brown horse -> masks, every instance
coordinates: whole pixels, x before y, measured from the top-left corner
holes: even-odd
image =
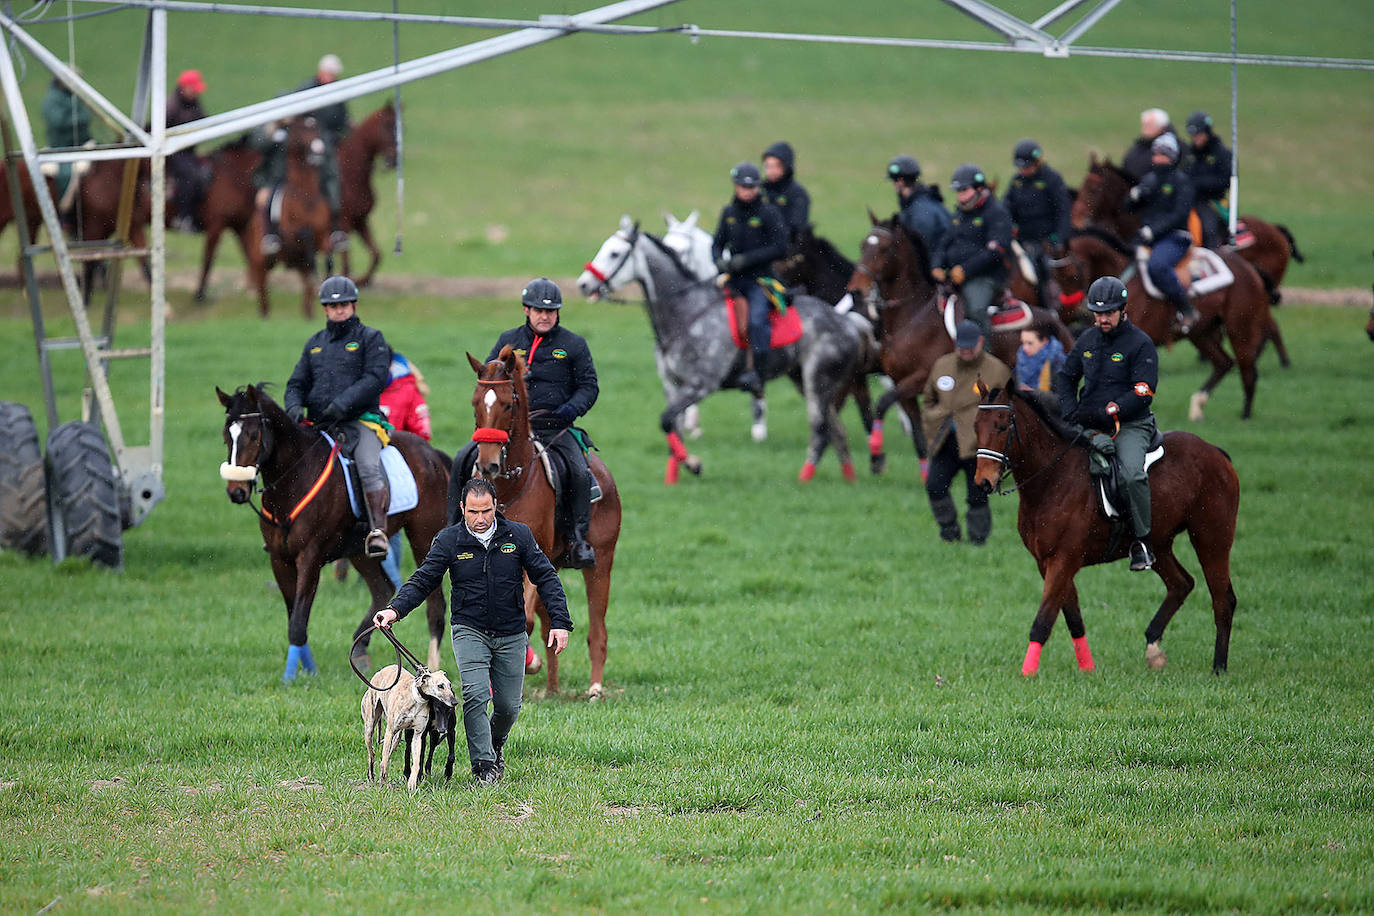
[[[25,222],[31,244],[36,239],[39,228],[42,224],[42,213],[25,163],[18,161],[16,167]],[[11,223],[15,221],[15,210],[7,181],[4,185],[4,193],[0,195],[0,233]],[[17,271],[22,283],[22,251],[19,251]],[[49,193],[55,198],[56,188],[51,179],[47,179]]]
[[[397,159],[396,136],[396,112],[389,101],[351,130],[338,147],[338,156],[341,191],[339,222],[341,231],[359,234],[369,252],[371,260],[367,272],[356,281],[360,287],[369,285],[382,257],[373,236],[368,219],[375,205],[372,177],[376,159],[380,156],[388,168],[395,169]],[[346,247],[341,254],[344,275],[352,276],[349,251]]]
[[[1061,609],[1069,628],[1080,669],[1093,669],[1074,580],[1079,569],[1125,557],[1130,538],[1114,530],[1102,511],[1089,473],[1086,446],[1077,443],[1081,433],[1058,420],[1058,405],[1048,393],[1015,391],[1015,386],[990,391],[979,382],[982,401],[976,425],[978,455],[974,481],[992,491],[1009,471],[1019,492],[1018,529],[1043,578],[1043,591],[1022,669],[1023,676],[1037,673],[1041,650]],[[1150,542],[1156,558],[1153,569],[1166,585],[1166,597],[1146,629],[1146,660],[1151,668],[1162,669],[1167,659],[1159,644],[1167,625],[1193,588],[1195,582],[1173,553],[1173,539],[1186,529],[1211,593],[1216,635],[1212,670],[1217,674],[1227,669],[1231,625],[1237,601],[1230,574],[1230,554],[1236,529],[1240,490],[1238,477],[1225,452],[1188,432],[1169,432],[1164,437],[1164,455],[1150,473],[1152,528]]]
[[[507,517],[529,526],[542,551],[558,566],[565,569],[564,556],[566,545],[555,519],[556,495],[538,460],[530,430],[524,359],[509,346],[503,347],[494,361],[484,365],[469,354],[468,359],[478,377],[473,397],[477,473],[495,484],[498,505]],[[582,570],[588,602],[588,642],[591,670],[588,697],[595,700],[602,696],[607,646],[606,618],[614,557],[621,526],[621,505],[613,476],[598,456],[590,454],[590,468],[604,495],[592,505],[591,523],[587,538],[596,552],[596,566]],[[536,610],[541,622],[541,645],[547,645],[551,621],[535,590],[526,579],[525,602],[528,629],[532,631]],[[552,651],[547,653],[547,688],[552,694],[558,690],[558,659]]]
[[[928,456],[919,418],[919,401],[934,361],[955,348],[939,306],[936,287],[930,279],[930,264],[923,240],[908,233],[896,217],[881,222],[870,212],[872,227],[861,246],[860,261],[848,284],[852,296],[867,299],[876,307],[881,325],[879,361],[884,373],[896,383],[894,388],[880,396],[875,409],[874,430],[870,437],[870,450],[875,462],[883,450],[882,425],[885,414],[894,402],[899,404],[912,421],[912,435],[918,457],[924,461]],[[1020,329],[1012,331],[995,331],[987,350],[1008,366],[1014,365],[1020,344]],[[1047,329],[1059,339],[1067,351],[1072,348],[1073,338],[1054,311],[1034,308],[1032,323]]]
[[[200,276],[194,299],[198,302],[205,302],[209,276],[220,237],[227,229],[237,237],[246,262],[251,264],[249,233],[255,212],[252,176],[261,161],[261,155],[248,144],[249,136],[245,135],[217,149],[209,158],[212,177],[198,212],[199,222],[204,227],[205,237]]]
[[[1187,336],[1212,366],[1212,374],[1190,400],[1190,419],[1197,421],[1204,419],[1203,409],[1213,389],[1234,365],[1239,365],[1244,396],[1242,418],[1250,418],[1258,375],[1257,360],[1267,339],[1274,338],[1282,360],[1288,357],[1257,272],[1234,252],[1224,251],[1219,253],[1236,278],[1231,285],[1193,300],[1200,317]],[[1131,260],[1124,251],[1093,233],[1075,235],[1064,258],[1054,262],[1056,277],[1065,297],[1084,292],[1094,279],[1104,276],[1123,276]],[[1147,296],[1138,268],[1126,280],[1128,292],[1127,315],[1158,345],[1179,339],[1174,327],[1175,311],[1173,304]],[[1235,354],[1234,360],[1223,350],[1218,331],[1223,328]]]
[[[74,208],[77,239],[81,241],[113,240],[118,230],[118,213],[127,167],[134,167],[134,194],[127,240],[130,247],[147,248],[147,231],[151,221],[151,165],[147,159],[135,162],[110,160],[91,162],[89,171],[80,179],[78,202]],[[84,294],[89,301],[96,273],[109,263],[89,260],[84,263]],[[147,257],[142,257],[139,262],[146,281],[151,281],[151,267]]]
[[[1124,202],[1133,184],[1130,177],[1107,158],[1099,162],[1094,154],[1073,204],[1070,221],[1077,230],[1094,226],[1113,233],[1122,240],[1134,238],[1139,228],[1139,216],[1124,209]],[[1238,218],[1251,233],[1253,241],[1243,247],[1230,247],[1257,270],[1272,304],[1277,304],[1281,297],[1279,287],[1284,278],[1290,258],[1301,263],[1305,261],[1290,231],[1283,225],[1269,223],[1254,216],[1243,215]]]
[[[378,560],[367,558],[362,551],[367,525],[352,512],[340,466],[327,440],[318,431],[295,424],[258,384],[240,387],[231,395],[215,388],[226,415],[223,433],[229,457],[220,469],[230,500],[237,504],[249,503],[257,478],[262,480],[260,529],[288,615],[289,648],[284,681],[295,679],[297,662],[313,673],[316,668],[306,640],[309,618],[323,565],[341,557],[348,557],[370,589],[371,603],[354,634],[355,638],[371,627],[373,615],[387,604],[394,591]],[[397,431],[391,438],[413,473],[420,497],[416,508],[388,516],[387,535],[404,528],[417,564],[423,561],[436,534],[444,527],[448,471],[446,458],[417,435]],[[446,610],[441,588],[434,591],[426,599],[430,638],[426,665],[433,669],[440,667],[440,640],[445,634]],[[353,651],[360,668],[370,665],[364,638]]]
[[[322,251],[326,257],[326,270],[332,273],[331,219],[328,204],[320,189],[319,165],[324,154],[324,142],[313,117],[299,116],[291,120],[286,140],[286,178],[280,189],[275,191],[267,207],[279,207],[278,224],[282,250],[268,257],[261,252],[261,241],[267,230],[267,214],[261,211],[254,213],[248,250],[250,282],[258,291],[260,314],[265,318],[271,313],[267,287],[267,273],[278,263],[296,270],[301,276],[303,289],[302,310],[307,319],[311,317],[317,285],[317,258]]]

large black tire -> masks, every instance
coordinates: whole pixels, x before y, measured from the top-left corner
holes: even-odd
[[[106,443],[98,427],[78,420],[61,425],[52,432],[47,441],[47,468],[49,487],[49,515],[53,530],[53,548],[59,559],[69,556],[86,556],[94,563],[114,569],[122,568],[122,530],[120,504],[114,471]]]
[[[15,549],[34,556],[46,552],[48,544],[48,530],[44,466],[36,429],[31,413],[25,405],[11,402],[0,402],[0,549]]]

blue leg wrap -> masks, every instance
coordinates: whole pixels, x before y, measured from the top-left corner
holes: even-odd
[[[295,679],[301,658],[302,647],[290,645],[288,651],[283,679],[283,683],[289,684]]]
[[[310,648],[307,644],[300,647],[300,663],[306,672],[313,675],[317,673],[317,666]]]

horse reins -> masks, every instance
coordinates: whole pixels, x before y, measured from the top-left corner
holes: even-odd
[[[428,673],[429,669],[416,658],[395,636],[389,627],[379,627],[374,624],[356,636],[350,650],[349,663],[352,670],[369,688],[385,693],[397,685],[403,670],[402,657],[413,665],[420,676]],[[397,656],[397,672],[392,684],[385,687],[378,687],[355,665],[353,652],[358,646],[359,642],[372,633],[379,630],[395,645]]]
[[[1000,466],[999,473],[994,489],[998,495],[1009,495],[1021,489],[1032,480],[1053,467],[1077,444],[1078,435],[1067,442],[1063,450],[1043,467],[1032,473],[1009,489],[1003,490],[1001,485],[1009,471],[1010,459],[1007,454],[988,448],[977,448],[976,458],[998,461]],[[1019,433],[1012,404],[981,404],[977,406],[980,411],[1005,410],[1010,411],[1010,423],[1009,436],[1014,441],[1019,441]]]
[[[252,502],[252,494],[250,486],[247,502],[260,519],[281,529],[284,533],[289,531],[291,524],[318,495],[330,476],[341,447],[340,441],[334,437],[330,454],[319,476],[299,502],[287,515],[285,520],[278,519],[264,507],[260,508]],[[284,479],[308,454],[309,448],[289,467],[283,471],[278,480]],[[263,414],[259,412],[238,414],[234,419],[255,418],[262,418]],[[262,488],[264,495],[276,486],[276,482],[269,484],[264,481]],[[259,476],[261,476],[261,463],[259,463]]]

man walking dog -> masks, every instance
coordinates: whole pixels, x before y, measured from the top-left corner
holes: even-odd
[[[522,576],[528,575],[553,621],[548,644],[558,654],[566,647],[572,626],[562,585],[552,564],[539,548],[527,525],[507,519],[496,510],[494,486],[483,478],[473,478],[461,492],[462,520],[438,533],[424,562],[396,594],[389,606],[375,614],[374,624],[385,629],[419,605],[440,582],[446,569],[451,582],[452,642],[461,677],[464,724],[473,776],[482,784],[498,783],[504,771],[503,746],[520,711],[527,644]],[[494,710],[487,714],[489,700]]]

